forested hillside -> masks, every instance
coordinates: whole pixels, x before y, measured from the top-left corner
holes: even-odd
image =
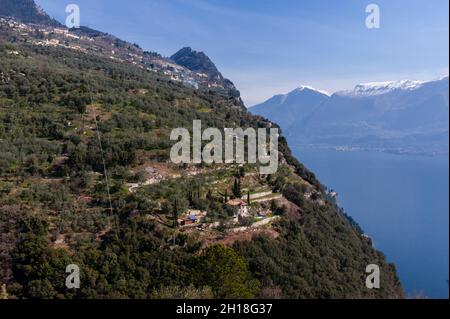
[[[7,16],[14,17],[24,22],[29,23],[43,23],[52,25],[56,26],[61,25],[55,20],[50,18],[42,9],[37,6],[33,0],[2,0],[0,3],[0,16]]]
[[[323,185],[292,156],[284,138],[280,137],[280,167],[275,175],[259,176],[256,165],[175,165],[169,161],[171,128],[180,127],[191,128],[193,119],[200,119],[205,127],[241,127],[268,128],[273,125],[262,118],[251,115],[228,90],[188,86],[165,75],[96,54],[55,46],[38,46],[30,43],[10,41],[10,37],[2,33],[0,45],[0,255],[0,281],[8,298],[343,298],[383,298],[404,296],[394,266],[386,262],[382,253],[375,250],[357,226],[343,214]],[[231,221],[237,210],[226,201],[232,199],[245,198],[251,212],[267,211],[273,222],[252,229],[253,219],[239,220],[240,231]],[[65,267],[76,263],[81,269],[81,289],[67,289],[65,285]],[[370,290],[365,285],[367,264],[378,264],[381,269],[381,288]],[[207,212],[198,227],[183,227],[179,222],[186,210]],[[270,194],[255,200],[257,194]]]

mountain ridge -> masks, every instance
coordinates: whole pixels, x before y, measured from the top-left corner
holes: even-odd
[[[341,91],[334,93],[340,95],[363,96],[369,96],[386,94],[397,90],[404,91],[415,90],[427,82],[422,81],[406,80],[399,80],[397,81],[373,82],[365,83],[361,83],[355,86],[353,90],[347,91]]]
[[[46,24],[54,26],[61,26],[61,24],[54,19],[47,15],[44,10],[40,7],[32,0],[0,0],[0,16],[9,17],[13,17],[17,19],[22,22],[27,23]]]
[[[209,87],[221,86],[222,85],[227,88],[233,90],[237,90],[234,85],[229,79],[225,79],[214,63],[212,61],[204,52],[200,51],[196,51],[189,47],[184,47],[171,56],[170,59],[176,63],[185,67],[194,72],[198,75],[202,77],[207,77],[210,82]]]
[[[324,96],[318,101],[311,101],[309,97],[292,91],[285,100],[291,98],[290,106],[283,105],[279,98],[272,99],[250,108],[250,112],[260,115],[280,124],[289,138],[293,143],[319,147],[377,150],[400,153],[441,154],[448,154],[448,142],[442,140],[442,136],[448,133],[448,112],[449,107],[448,88],[448,76],[441,79],[427,82],[415,81],[400,81],[362,84],[356,85],[354,90],[337,92],[329,96]]]
[[[245,108],[244,104],[240,96],[240,92],[236,89],[232,82],[223,78],[220,74],[220,80],[215,77],[206,76],[177,63],[169,58],[164,57],[157,53],[145,51],[137,45],[122,40],[110,34],[82,26],[77,29],[70,29],[59,25],[55,26],[50,24],[37,24],[30,25],[24,24],[13,17],[0,18],[0,25],[7,29],[14,31],[14,34],[8,34],[6,40],[13,39],[17,42],[25,42],[30,41],[35,45],[43,46],[64,47],[75,51],[88,52],[105,57],[131,65],[136,65],[145,70],[162,74],[170,77],[172,81],[178,82],[190,87],[206,89],[223,92],[231,95],[230,102],[240,108]],[[202,57],[215,67],[208,57],[203,54]]]
[[[12,298],[42,299],[159,298],[355,298],[402,298],[403,292],[395,268],[338,206],[335,200],[313,174],[293,157],[284,137],[279,137],[280,167],[274,176],[259,176],[256,165],[180,165],[170,162],[170,132],[175,128],[191,126],[193,120],[201,120],[207,127],[241,127],[262,128],[279,127],[244,109],[235,90],[219,87],[210,87],[188,69],[151,52],[144,53],[139,47],[108,35],[58,28],[38,28],[0,19],[0,187],[0,232],[5,239],[0,246],[0,283]],[[66,265],[79,264],[84,277],[80,289],[70,290],[65,285]],[[365,285],[366,265],[378,264],[382,272],[380,289],[367,289]],[[247,206],[251,218],[246,218],[227,200],[232,196],[241,202],[244,189],[248,191]],[[253,221],[258,217],[268,223],[260,227]],[[202,219],[193,225],[191,216]],[[199,86],[189,85],[192,79]],[[250,200],[259,194],[258,200]]]
[[[40,32],[46,34],[49,41],[59,41],[59,43],[41,41],[41,45],[61,45],[68,43],[68,48],[92,50],[93,45],[97,46],[95,50],[97,54],[103,54],[109,57],[119,59],[126,63],[139,64],[148,69],[169,75],[175,81],[181,82],[186,85],[196,87],[202,86],[214,90],[228,90],[234,98],[236,103],[244,108],[244,104],[240,97],[240,93],[231,81],[223,77],[209,57],[203,52],[198,52],[189,47],[182,48],[171,57],[164,57],[157,53],[145,51],[135,44],[120,39],[110,34],[83,26],[77,28],[69,29],[47,15],[43,9],[36,5],[33,0],[0,0],[0,17],[13,19],[18,22],[31,23],[42,27]],[[17,25],[18,34],[20,38],[20,28],[24,26]],[[34,33],[34,28],[28,28],[28,33]],[[36,37],[42,37],[42,34],[36,34]]]
[[[178,64],[186,67],[191,70],[195,72],[204,73],[211,78],[215,78],[217,80],[221,80],[224,78],[215,65],[207,55],[203,52],[194,50],[190,47],[183,47],[169,58]]]

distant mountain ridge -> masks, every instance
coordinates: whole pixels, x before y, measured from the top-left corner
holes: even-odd
[[[343,95],[362,96],[386,94],[387,93],[398,90],[413,90],[418,88],[426,82],[421,81],[401,80],[399,81],[392,81],[380,82],[364,83],[356,85],[354,89],[350,91],[344,91],[338,92],[335,94]]]
[[[449,140],[448,136],[449,128],[449,81],[448,76],[439,80],[427,82],[405,80],[389,82],[359,84],[353,90],[338,92],[330,96],[326,95],[315,89],[294,90],[286,95],[277,95],[265,102],[250,108],[251,113],[263,116],[280,125],[292,143],[317,147],[327,147],[343,149],[367,149],[392,152],[407,153],[448,154]]]
[[[305,120],[307,116],[313,112],[316,107],[327,100],[329,96],[324,93],[310,87],[305,86],[301,86],[286,94],[276,95],[265,102],[250,108],[249,110],[254,114],[260,115],[280,125],[287,133],[289,128],[297,122]],[[301,104],[299,104],[299,100],[301,100]]]

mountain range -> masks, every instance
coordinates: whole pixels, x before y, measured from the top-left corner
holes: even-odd
[[[44,15],[30,0],[0,1],[0,103],[0,297],[34,299],[120,299],[297,298],[402,298],[404,294],[395,266],[373,247],[372,241],[338,205],[334,196],[304,165],[294,158],[284,136],[279,136],[279,170],[268,176],[258,174],[258,165],[217,164],[203,165],[175,164],[170,159],[172,129],[192,127],[193,120],[201,120],[206,127],[272,128],[276,125],[247,111],[234,85],[222,76],[212,60],[204,53],[186,47],[169,58],[146,50],[107,33],[87,28],[68,29],[48,19],[36,20]],[[381,267],[380,289],[366,289],[366,266],[373,263]],[[77,264],[82,273],[80,289],[67,289],[66,266]]]
[[[427,82],[404,80],[399,81],[359,84],[352,90],[337,92],[331,95],[325,92],[306,86],[302,86],[287,94],[277,95],[266,101],[250,108],[251,112],[269,119],[279,124],[290,142],[298,145],[344,149],[363,149],[402,153],[447,154],[449,145],[449,80],[448,76],[438,80]]]

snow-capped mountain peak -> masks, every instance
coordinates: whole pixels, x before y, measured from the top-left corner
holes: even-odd
[[[280,105],[285,103],[288,98],[295,96],[299,93],[306,92],[313,92],[318,93],[322,95],[327,95],[325,96],[329,97],[332,95],[328,92],[323,90],[316,89],[310,86],[306,85],[300,85],[300,86],[286,94],[276,95],[275,97],[279,99],[279,103]]]
[[[357,84],[353,90],[347,91],[338,92],[339,95],[362,96],[372,96],[384,94],[394,91],[400,90],[405,91],[409,91],[414,90],[422,86],[425,82],[420,81],[404,80],[397,81],[373,82]]]
[[[301,85],[296,89],[295,88],[294,92],[300,92],[306,90],[314,91],[328,96],[330,96],[332,95],[328,92],[324,90],[320,90],[307,85]]]

